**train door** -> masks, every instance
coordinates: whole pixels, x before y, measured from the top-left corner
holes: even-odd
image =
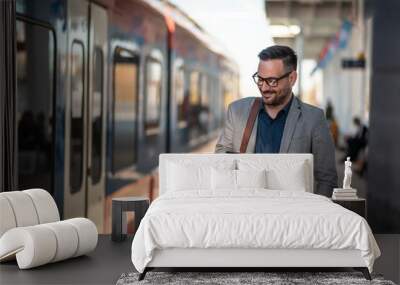
[[[145,139],[144,137],[145,148],[145,160],[141,167],[145,167],[141,171],[148,171],[156,167],[156,163],[158,160],[159,153],[165,152],[166,142],[164,138],[165,134],[164,122],[165,114],[163,110],[165,93],[167,92],[164,84],[165,78],[165,67],[163,64],[163,58],[161,52],[156,51],[150,56],[146,57],[145,61],[144,80],[144,89],[143,112],[144,131]]]
[[[107,11],[96,4],[90,3],[90,10],[89,43],[89,79],[88,130],[88,149],[87,194],[87,217],[93,221],[101,231],[103,228],[105,193],[105,154],[106,124],[105,108],[106,100],[105,92],[107,89],[107,54],[108,50],[107,46],[108,34]]]
[[[64,218],[86,216],[94,222],[101,232],[103,225],[104,198],[105,192],[105,117],[104,113],[105,107],[107,42],[107,14],[104,9],[92,3],[80,0],[69,0],[68,5],[68,76],[67,85],[66,120],[65,161]]]
[[[65,140],[65,165],[64,188],[64,218],[82,216],[86,216],[86,204],[87,152],[87,128],[88,74],[87,70],[88,62],[88,25],[89,7],[87,1],[77,0],[67,0],[68,10],[67,27],[68,31],[67,48],[67,58],[66,102],[65,125],[66,129]]]

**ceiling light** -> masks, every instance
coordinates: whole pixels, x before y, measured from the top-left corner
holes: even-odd
[[[270,25],[269,28],[270,34],[271,32],[272,37],[281,38],[289,38],[294,37],[300,33],[301,31],[300,27],[297,25]]]

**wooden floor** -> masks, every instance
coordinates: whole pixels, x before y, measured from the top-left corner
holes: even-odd
[[[0,264],[0,285],[17,284],[115,284],[122,273],[135,271],[130,258],[132,238],[120,243],[112,242],[109,235],[100,235],[97,248],[91,253],[87,255],[43,266],[28,270],[19,270],[16,261]],[[382,256],[376,261],[374,268],[374,273],[379,273],[384,275],[385,279],[391,280],[398,284],[400,281],[400,235],[375,235],[376,239],[382,252]]]

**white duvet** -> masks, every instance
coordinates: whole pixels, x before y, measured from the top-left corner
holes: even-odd
[[[367,267],[371,273],[374,261],[380,255],[380,251],[373,236],[370,228],[364,218],[334,203],[325,197],[307,192],[249,189],[237,191],[210,193],[194,191],[174,192],[166,193],[155,200],[141,222],[132,244],[132,261],[136,269],[141,273],[152,258],[155,249],[176,248],[264,248],[339,249],[359,249]]]

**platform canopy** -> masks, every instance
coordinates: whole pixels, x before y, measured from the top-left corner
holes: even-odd
[[[270,23],[270,31],[276,44],[288,45],[296,49],[296,42],[301,35],[302,37],[303,59],[318,59],[319,55],[323,49],[326,43],[340,31],[343,21],[356,21],[359,16],[358,11],[362,11],[363,0],[266,0],[265,5],[267,18]]]

